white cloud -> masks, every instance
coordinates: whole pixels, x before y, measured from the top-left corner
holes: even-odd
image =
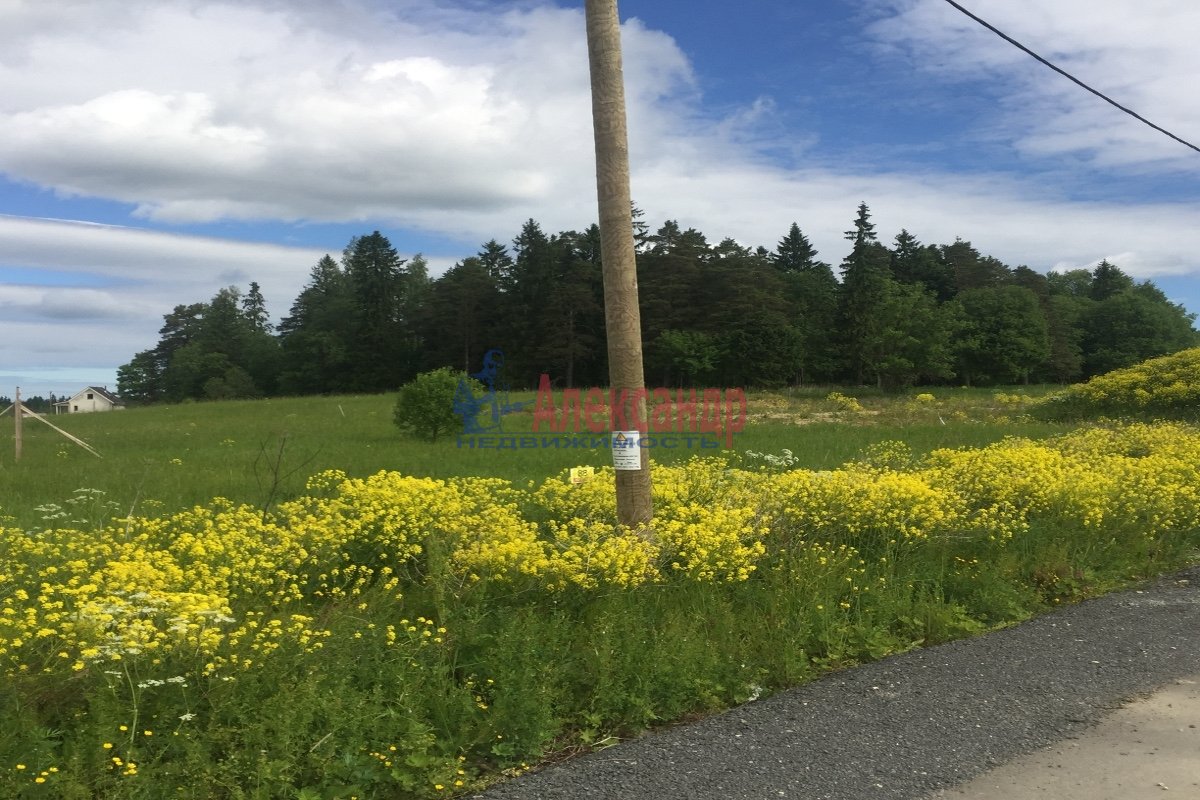
[[[1200,157],[1047,68],[941,0],[880,0],[875,4],[887,14],[868,29],[880,43],[911,58],[915,65],[949,83],[979,82],[1005,98],[986,124],[1029,158],[1074,156],[1093,166],[1165,173],[1182,170],[1200,174]],[[1093,88],[1193,144],[1200,140],[1200,107],[1193,101],[1194,87],[1200,80],[1200,52],[1194,40],[1200,27],[1200,6],[1190,0],[1126,0],[1098,3],[1085,0],[976,0],[966,5],[972,12]]]
[[[0,42],[14,54],[0,61],[0,172],[59,192],[125,201],[151,222],[200,222],[225,219],[379,221],[469,238],[501,236],[532,215],[550,228],[580,226],[594,218],[590,108],[581,11],[541,5],[495,7],[408,2],[378,6],[352,0],[330,4],[260,0],[234,6],[215,2],[94,0],[80,5],[81,19],[44,13],[40,4],[20,3],[0,17]],[[1095,164],[1196,170],[1200,159],[1053,74],[938,0],[877,0],[884,16],[869,27],[875,39],[947,81],[984,80],[1007,90],[1007,100],[991,121],[1029,158],[1080,154]],[[1185,0],[1107,3],[978,0],[978,12],[1165,123],[1200,131],[1200,107],[1180,101],[1200,73],[1200,58],[1187,33],[1200,23],[1200,8]],[[670,38],[631,19],[623,29],[636,200],[645,207],[671,183],[691,183],[717,169],[793,189],[806,175],[763,165],[754,146],[786,148],[806,135],[775,130],[772,98],[762,97],[722,119],[705,120],[688,60]],[[704,190],[722,210],[704,230],[725,225],[735,211],[710,184]],[[763,199],[774,206],[803,204],[803,193]],[[690,198],[675,197],[662,213],[681,216]],[[747,202],[761,194],[753,186],[728,187]],[[857,180],[829,170],[844,192]],[[1025,196],[1045,197],[1038,187],[1025,186]],[[762,217],[752,202],[743,215]]]
[[[787,174],[765,167],[714,164],[689,175],[670,169],[641,176],[645,191],[634,190],[654,220],[656,211],[674,214],[684,227],[694,226],[716,241],[725,236],[772,248],[796,220],[820,252],[820,258],[836,265],[850,248],[840,234],[851,226],[858,201],[868,201],[881,240],[888,242],[903,227],[927,243],[951,243],[957,236],[969,240],[980,250],[1014,266],[1024,264],[1041,271],[1086,266],[1107,258],[1139,278],[1196,272],[1200,240],[1192,208],[1177,204],[1152,204],[1130,207],[1115,203],[1070,203],[1049,189],[1038,196],[1022,180],[901,174],[850,177],[821,169]]]
[[[43,219],[0,215],[0,244],[3,264],[79,274],[81,280],[108,282],[122,288],[147,288],[166,293],[203,291],[221,282],[234,269],[265,286],[289,286],[303,282],[309,269],[325,252],[315,249],[174,234],[129,227],[65,220]]]
[[[111,369],[155,344],[163,315],[177,304],[208,300],[221,286],[258,281],[275,315],[284,314],[324,251],[162,233],[126,227],[0,215],[0,265],[47,275],[43,283],[0,283],[0,320],[6,335],[0,338],[0,364],[29,376],[43,374],[48,365]],[[53,383],[44,390],[67,388]]]
[[[109,198],[137,204],[138,213],[152,220],[193,222],[229,218],[350,220],[378,218],[439,227],[437,218],[461,209],[492,212],[519,206],[530,212],[548,197],[573,197],[588,185],[591,125],[581,13],[547,7],[493,14],[484,28],[474,12],[444,13],[438,29],[422,29],[400,16],[380,20],[369,8],[346,3],[344,9],[373,33],[353,38],[323,30],[324,12],[269,2],[238,7],[165,2],[90,36],[72,26],[31,33],[21,63],[0,71],[0,94],[10,98],[0,110],[0,171],[67,194]],[[656,105],[689,80],[686,61],[667,37],[631,23],[626,29],[632,104],[639,106],[642,129],[654,136],[666,126]]]
[[[551,231],[588,225],[595,217],[590,105],[582,11],[532,3],[455,5],[417,0],[251,0],[237,4],[200,0],[9,0],[0,10],[0,174],[60,193],[129,202],[146,225],[235,219],[346,221],[438,232],[470,243],[511,236],[529,216]],[[707,114],[689,61],[670,37],[631,19],[623,31],[635,199],[653,228],[670,216],[709,235],[772,247],[796,220],[829,262],[838,263],[848,247],[841,237],[861,199],[869,203],[885,241],[903,226],[928,243],[967,238],[986,254],[1039,269],[1085,266],[1107,257],[1138,277],[1194,273],[1200,240],[1191,206],[1166,203],[1079,203],[1053,184],[1011,175],[875,172],[804,160],[812,132],[782,129],[775,102],[765,95],[717,120]],[[53,271],[57,278],[0,287],[1,364],[28,372],[52,364],[113,366],[154,343],[162,314],[176,304],[204,300],[222,285],[258,280],[277,316],[285,310],[323,251],[162,233],[134,228],[0,216],[0,267]],[[978,120],[979,134],[1008,143],[1031,164],[1070,163],[1148,173],[1195,172],[1200,159],[1055,75],[938,0],[876,0],[872,41],[948,86],[987,87],[1002,98],[992,117]],[[1181,135],[1200,132],[1200,108],[1189,100],[1200,66],[1192,35],[1200,26],[1200,7],[1187,0],[1106,3],[976,0],[970,7],[1059,64]],[[784,150],[800,168],[781,167],[762,154]],[[384,230],[403,252],[397,230]]]
[[[29,286],[0,285],[0,314],[7,316],[25,316],[55,320],[114,319],[136,319],[145,315],[137,304],[121,299],[113,292],[87,288],[69,288]]]

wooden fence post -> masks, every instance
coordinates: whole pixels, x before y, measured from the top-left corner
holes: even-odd
[[[22,403],[20,393],[20,388],[16,387],[13,407],[15,423],[15,449],[14,462],[19,461],[22,454]]]

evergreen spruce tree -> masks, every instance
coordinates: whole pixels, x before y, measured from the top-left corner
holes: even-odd
[[[845,237],[852,242],[852,250],[841,266],[842,278],[839,295],[839,330],[846,373],[859,384],[866,378],[868,365],[867,360],[869,343],[878,339],[882,321],[876,313],[887,297],[891,284],[889,251],[878,242],[867,205],[861,202],[853,229],[846,232]]]
[[[349,283],[354,305],[355,323],[346,388],[355,391],[380,391],[396,389],[402,381],[405,371],[402,313],[405,286],[404,259],[400,258],[388,239],[377,230],[369,235],[353,239],[343,257],[344,270]]]
[[[485,243],[477,255],[480,263],[491,279],[499,285],[503,281],[509,277],[514,266],[514,262],[506,247],[493,239]]]
[[[282,319],[279,328],[282,359],[279,391],[286,394],[326,393],[347,390],[354,343],[355,325],[354,301],[348,277],[332,257],[325,254],[311,270],[309,280],[292,305],[289,314]]]
[[[938,248],[934,246],[923,246],[914,235],[903,228],[895,238],[890,261],[893,278],[902,283],[919,284],[932,293],[942,303],[954,297],[956,290],[953,272],[947,264],[941,259]]]
[[[1118,267],[1105,259],[1093,270],[1089,296],[1096,301],[1103,301],[1123,291],[1134,288],[1134,281]]]
[[[432,284],[425,323],[425,337],[429,344],[425,370],[448,365],[469,374],[480,369],[483,353],[495,347],[501,347],[496,316],[500,300],[500,293],[492,273],[478,256],[471,256],[456,264]]]
[[[269,320],[269,315],[266,309],[265,299],[262,294],[260,286],[257,282],[252,281],[246,294],[242,299],[242,313],[250,323],[254,330],[269,333],[273,327]]]
[[[830,266],[817,258],[818,253],[794,221],[786,236],[780,240],[774,253],[770,254],[770,261],[781,275],[789,305],[787,312],[798,341],[797,350],[797,372],[792,378],[801,384],[812,380],[832,377],[838,367],[835,340],[838,312],[838,283]]]

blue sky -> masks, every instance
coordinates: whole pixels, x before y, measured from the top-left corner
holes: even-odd
[[[550,231],[586,226],[595,216],[582,3],[371,0],[97,0],[69,3],[17,0],[0,5],[0,360],[0,394],[72,392],[87,382],[115,386],[115,367],[155,344],[162,316],[175,304],[206,300],[221,286],[259,281],[276,318],[286,311],[322,253],[338,254],[351,236],[380,229],[406,257],[421,251],[437,273],[493,237],[508,242],[530,216]],[[1106,257],[1139,278],[1152,278],[1175,300],[1200,311],[1200,155],[1133,120],[1038,64],[939,0],[867,0],[812,3],[625,0],[621,2],[635,200],[655,227],[668,217],[719,238],[772,247],[795,220],[831,264],[846,255],[843,237],[859,201],[867,201],[885,241],[904,227],[925,242],[946,243],[958,236],[1008,263],[1046,270],[1091,266]],[[1200,109],[1192,89],[1200,78],[1200,7],[1190,0],[967,0],[969,8],[1094,86],[1186,139],[1200,141]]]

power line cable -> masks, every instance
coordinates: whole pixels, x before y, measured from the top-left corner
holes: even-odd
[[[1091,87],[1006,34],[953,0],[945,0],[948,4],[1051,69],[1067,78],[1084,89],[1145,124],[1176,141],[1200,153],[1200,147],[1151,122],[1145,118],[1099,91]]]

